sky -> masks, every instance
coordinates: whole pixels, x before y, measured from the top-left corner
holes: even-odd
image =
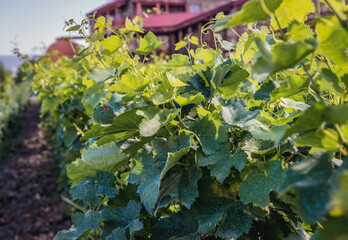
[[[69,36],[69,33],[64,31],[65,21],[72,18],[79,22],[85,17],[86,13],[94,10],[100,6],[111,0],[0,0],[0,55],[11,55],[14,47],[14,42],[16,43],[21,53],[26,54],[35,55],[42,54],[44,49],[54,42],[58,37]]]

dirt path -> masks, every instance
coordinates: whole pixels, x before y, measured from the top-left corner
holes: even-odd
[[[63,204],[57,191],[56,174],[52,151],[47,145],[43,130],[37,126],[40,121],[39,117],[40,105],[33,105],[26,113],[22,122],[22,128],[18,137],[17,146],[11,149],[7,159],[0,164],[0,239],[13,240],[51,240],[59,230],[68,229],[71,223],[62,217],[62,208]]]

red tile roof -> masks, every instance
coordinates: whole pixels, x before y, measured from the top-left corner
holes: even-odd
[[[53,57],[52,60],[55,61],[62,56],[67,56],[65,57],[71,58],[77,53],[77,49],[76,49],[78,45],[70,40],[69,39],[61,38],[59,39],[57,39],[52,45],[51,44],[47,50],[47,53],[51,53],[55,51],[58,51],[58,55]]]
[[[197,16],[203,14],[200,12],[196,13],[184,12],[178,12],[178,13],[158,14],[150,14],[148,18],[144,18],[143,24],[143,28],[145,29],[150,28],[169,27],[178,26],[193,18],[197,17]]]

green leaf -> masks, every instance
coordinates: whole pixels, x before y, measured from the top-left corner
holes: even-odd
[[[303,102],[295,101],[291,99],[283,98],[280,99],[279,105],[285,108],[289,108],[294,109],[301,111],[306,111],[310,106],[307,104]]]
[[[318,128],[321,124],[323,120],[323,116],[327,110],[326,106],[324,104],[320,103],[314,103],[298,118],[288,131],[286,131],[285,135],[282,137],[284,138],[289,136],[295,133],[299,133],[305,131],[314,129]]]
[[[83,239],[87,237],[89,233],[95,230],[99,225],[101,221],[101,215],[100,213],[95,211],[89,210],[84,214],[79,212],[72,215],[72,221],[74,225],[70,230],[63,230],[59,232],[58,233],[55,237],[54,240],[72,240]]]
[[[127,73],[122,75],[121,79],[120,81],[116,81],[114,85],[109,88],[109,91],[113,91],[122,93],[137,92],[142,92],[148,85],[151,81],[152,80],[148,77],[144,77],[143,75],[137,74],[133,72],[129,72]]]
[[[271,17],[271,26],[275,29],[279,29],[278,23],[279,21],[280,27],[281,28],[286,28],[293,20],[297,20],[299,22],[303,22],[307,19],[307,15],[314,11],[315,10],[314,3],[310,0],[285,0],[287,1],[282,1],[279,7],[277,8],[275,12],[275,16],[277,16],[278,22],[276,21],[274,17]]]
[[[114,229],[110,235],[106,237],[106,240],[127,240],[125,230],[120,227],[119,227],[115,229]]]
[[[173,87],[183,87],[188,85],[177,78],[172,75],[172,74],[168,72],[166,73],[167,79],[164,80],[168,80],[168,83]]]
[[[106,25],[106,18],[103,16],[101,16],[97,18],[95,23],[94,25],[94,29],[100,29],[98,30],[103,31],[105,29]]]
[[[320,220],[327,213],[330,208],[330,201],[333,189],[337,188],[337,174],[339,170],[335,173],[330,163],[330,156],[326,153],[321,153],[309,157],[293,166],[286,171],[282,185],[280,190],[283,191],[290,189],[297,195],[296,200],[296,208],[298,213],[306,223],[313,223]]]
[[[144,37],[145,38],[140,38],[140,47],[135,50],[135,53],[141,55],[147,55],[165,43],[166,42],[161,41],[160,38],[156,37],[152,32],[148,32]]]
[[[197,105],[204,101],[205,100],[204,96],[200,93],[193,95],[189,93],[185,93],[181,95],[177,95],[175,98],[175,101],[181,106],[190,105],[188,104],[193,104]]]
[[[197,219],[191,214],[187,211],[183,211],[183,213],[175,214],[174,216],[170,217],[164,217],[159,220],[156,224],[156,225],[152,227],[151,232],[152,234],[151,239],[156,240],[168,240],[172,238],[173,236],[176,239],[180,237],[184,237],[185,236],[194,234],[197,224]]]
[[[252,223],[252,216],[246,212],[247,209],[245,205],[239,201],[227,199],[226,198],[210,197],[205,201],[200,203],[204,211],[199,210],[202,208],[198,208],[197,216],[199,225],[197,231],[202,234],[209,233],[207,234],[212,234],[217,225],[217,227],[215,235],[224,239],[236,239],[245,233],[248,233],[251,227]]]
[[[116,70],[112,67],[108,67],[110,68],[97,68],[93,69],[87,77],[87,80],[92,80],[98,84],[99,84],[107,80],[108,79],[115,77],[115,72]]]
[[[188,133],[184,131],[179,134],[178,138],[173,141],[175,142],[168,142],[163,139],[155,139],[152,145],[147,144],[140,152],[135,160],[135,165],[131,170],[128,180],[129,183],[135,184],[139,184],[138,191],[141,200],[148,212],[152,213],[158,198],[161,180],[166,174],[177,162],[183,155],[187,153],[189,147],[192,140],[192,136],[187,134]],[[153,150],[157,154],[153,155]]]
[[[319,240],[334,239],[341,240],[348,239],[347,225],[348,223],[348,216],[344,215],[343,216],[337,217],[329,217],[324,221],[320,224],[323,226],[323,229],[319,229],[313,236],[311,239],[315,240]]]
[[[43,100],[41,106],[41,112],[40,117],[42,117],[47,113],[52,110],[55,110],[59,105],[59,101],[55,98],[47,98]]]
[[[331,25],[322,23],[318,23],[316,26],[316,32],[318,36],[319,47],[318,48],[318,53],[326,57],[327,57],[335,63],[342,66],[347,66],[348,58],[348,34],[347,30],[340,26]]]
[[[139,219],[140,215],[141,207],[142,209],[141,204],[133,200],[130,200],[127,205],[126,207],[120,207],[116,208],[110,207],[106,208],[101,212],[103,220],[106,221],[112,221],[116,223],[116,224],[124,229],[128,229],[131,225],[133,227],[135,222],[134,221]]]
[[[238,89],[238,86],[243,82],[250,76],[249,72],[237,65],[234,65],[229,71],[229,72],[225,77],[220,85],[219,86],[217,91],[224,95],[222,96],[226,99],[232,98]]]
[[[133,31],[142,33],[144,32],[140,29],[139,28],[139,27],[133,24],[131,20],[127,17],[126,19],[125,26],[126,30],[131,31]]]
[[[230,27],[247,23],[252,22],[263,21],[267,20],[269,16],[267,12],[265,12],[263,8],[260,0],[251,0],[243,4],[242,10],[238,12],[230,15],[215,23],[214,27],[215,31],[220,31]],[[281,4],[282,0],[264,0],[265,6],[270,12],[274,12]]]
[[[214,51],[212,49],[208,48],[209,49],[197,48],[195,52],[194,58],[196,61],[199,60],[203,60],[205,64],[212,63],[210,62],[214,61]]]
[[[121,47],[123,43],[122,39],[118,36],[116,35],[112,35],[106,38],[100,43],[103,47],[105,49],[111,52],[113,52]]]
[[[298,63],[305,57],[310,53],[314,51],[316,46],[315,42],[302,41],[296,40],[298,41],[291,40],[273,45],[270,52],[265,46],[260,38],[255,38],[255,42],[260,51],[261,55],[257,60],[254,65],[252,69],[252,78],[256,81],[264,81],[272,74],[282,70],[294,67]]]
[[[275,102],[280,99],[283,98],[290,98],[302,92],[307,91],[308,91],[309,87],[309,83],[307,78],[305,78],[305,79],[300,76],[296,75],[290,75],[282,82],[281,82],[280,86],[273,91],[271,93],[271,103]]]
[[[182,40],[181,41],[175,44],[175,51],[176,51],[186,46],[186,42]]]
[[[204,153],[208,155],[215,153],[215,151],[219,149],[219,143],[220,143],[226,140],[226,133],[224,133],[220,135],[219,133],[219,129],[220,127],[217,122],[211,119],[209,119],[209,115],[195,121],[191,121],[187,122],[184,123],[186,128],[190,131],[196,134],[197,137],[202,147]]]
[[[97,84],[88,88],[85,92],[83,100],[87,102],[91,105],[93,109],[97,106],[101,99],[105,98],[107,96],[107,92],[105,90],[103,85],[97,85]]]
[[[161,183],[158,200],[158,204],[156,210],[160,208],[167,207],[170,203],[174,202],[181,202],[182,205],[189,209],[199,194],[198,191],[197,182],[202,176],[201,170],[195,166],[183,167],[185,166],[175,166],[166,173]]]
[[[216,235],[222,238],[227,239],[236,239],[245,233],[248,233],[251,227],[252,223],[252,216],[249,215],[251,214],[246,213],[245,205],[244,205],[239,201],[235,201],[231,207],[227,210],[226,216],[219,224],[216,233]]]
[[[102,141],[104,137],[115,134],[122,134],[124,133],[126,135],[121,135],[122,137],[125,136],[131,136],[136,135],[139,131],[139,125],[144,117],[137,115],[137,111],[143,108],[136,108],[129,111],[123,113],[118,116],[110,126],[106,126],[96,125],[92,126],[90,130],[86,132],[84,136],[80,139],[82,140],[86,140],[92,138],[97,138],[97,137],[101,138],[100,141]],[[116,135],[114,139],[114,141],[118,139]]]
[[[269,161],[266,163],[265,170],[267,175],[259,170],[258,168],[250,169],[247,177],[239,186],[239,195],[242,202],[247,203],[253,202],[261,207],[265,207],[270,201],[269,194],[271,190],[279,191],[283,175],[283,170],[281,166],[281,161]]]
[[[338,97],[340,98],[344,98],[345,96],[345,92],[341,87],[339,84],[339,80],[337,76],[329,69],[321,69],[320,75],[321,77],[322,78],[318,80],[321,90],[331,91],[333,93]]]
[[[289,26],[289,32],[291,39],[296,40],[301,40],[312,39],[314,38],[314,34],[310,27],[310,26],[298,21],[292,21],[290,25]]]
[[[222,103],[222,107],[221,114],[225,122],[231,125],[237,126],[243,128],[246,123],[251,120],[256,118],[256,116],[261,112],[258,110],[254,111],[250,111],[246,110],[247,104],[244,98],[234,98]]]
[[[74,201],[75,200],[82,200],[85,204],[85,205],[89,204],[93,206],[97,206],[101,201],[101,195],[110,197],[115,199],[117,191],[115,184],[116,179],[114,175],[106,172],[98,172],[95,177],[89,177],[84,179],[80,181],[76,184],[71,187],[70,193]]]
[[[93,146],[88,149],[82,150],[82,154],[81,159],[78,159],[69,165],[68,170],[68,177],[75,183],[79,181],[85,179],[83,178],[94,176],[98,172],[108,172],[113,174],[117,167],[123,164],[124,160],[126,159],[125,155],[121,153],[121,148],[117,147],[115,143],[109,143],[99,147]]]
[[[243,169],[247,161],[247,155],[238,147],[236,151],[233,155],[230,152],[230,145],[227,143],[220,143],[219,150],[214,153],[215,154],[207,155],[201,152],[198,156],[198,164],[200,167],[205,166],[209,166],[210,172],[211,170],[211,175],[216,177],[221,184],[226,178],[229,175],[231,167],[234,166],[239,172]]]
[[[320,152],[331,151],[335,151],[339,149],[340,145],[339,144],[339,138],[337,132],[331,129],[329,129],[325,130],[331,134],[331,136],[329,136],[322,131],[324,130],[319,129],[319,130],[308,133],[295,139],[295,145],[299,147],[304,146],[312,147],[312,148],[309,153]],[[332,136],[336,137],[336,140],[332,138]]]
[[[175,118],[179,114],[179,110],[173,109],[167,110],[169,109],[150,108],[142,110],[138,110],[136,113],[144,118],[139,125],[140,136],[142,136],[147,137],[152,136],[157,133],[160,128],[167,124]]]
[[[92,119],[93,119],[95,123],[100,124],[112,124],[116,116],[112,108],[99,106],[93,111],[92,115]]]
[[[95,184],[95,180],[93,177],[89,177],[80,181],[71,187],[70,193],[74,201],[75,200],[81,200],[83,201],[85,205],[91,204],[91,206],[96,206],[101,202],[101,198],[97,192]]]
[[[66,147],[70,147],[78,137],[76,128],[74,127],[69,127],[64,130],[64,139],[63,137],[64,144]]]
[[[188,56],[187,55],[179,54],[174,54],[173,53],[172,58],[166,65],[168,67],[181,67],[190,65],[190,61]]]

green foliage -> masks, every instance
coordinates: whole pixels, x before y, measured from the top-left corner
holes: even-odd
[[[282,1],[252,0],[245,3],[241,11],[218,20],[207,26],[214,34],[217,46],[213,49],[192,36],[176,44],[177,49],[186,47],[187,55],[175,54],[167,58],[154,57],[150,55],[164,43],[151,32],[140,38],[133,32],[141,32],[141,25],[127,19],[125,28],[106,38],[105,33],[112,30],[103,18],[96,19],[95,32],[89,40],[90,46],[80,52],[71,60],[62,58],[55,64],[44,58],[33,68],[35,73],[33,86],[38,91],[47,125],[56,129],[56,148],[79,155],[81,149],[81,156],[68,161],[67,173],[72,182],[71,195],[84,213],[73,215],[74,228],[58,232],[57,239],[261,239],[308,239],[310,234],[315,238],[324,239],[331,235],[344,238],[347,233],[344,227],[348,215],[346,166],[347,156],[348,123],[346,47],[346,17],[336,6],[341,6],[338,0],[330,7],[336,15],[325,18],[316,13],[317,18],[308,25],[305,20],[314,9],[311,1]],[[271,30],[264,26],[260,30],[249,24],[250,34],[244,33],[226,60],[221,49],[226,49],[222,39],[215,31],[243,23],[266,20],[270,17]],[[130,43],[135,38],[141,43],[137,49],[129,49]]]
[[[15,79],[12,75],[10,71],[4,67],[0,61],[0,159],[5,161],[7,153],[6,152],[12,140],[18,132],[20,126],[19,121],[21,111],[23,111],[30,97],[30,79],[26,80],[25,74],[28,74],[26,64],[23,64],[19,73]]]

